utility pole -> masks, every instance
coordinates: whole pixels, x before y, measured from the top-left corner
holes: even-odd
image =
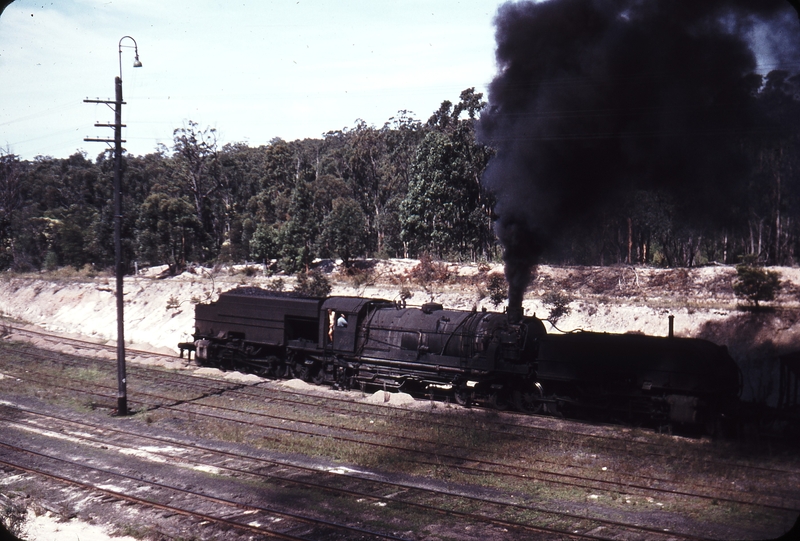
[[[122,140],[122,128],[127,126],[122,124],[122,105],[124,104],[122,92],[122,73],[121,56],[123,47],[122,42],[126,37],[134,41],[135,56],[134,67],[142,67],[138,54],[138,47],[132,37],[124,36],[119,43],[120,67],[120,75],[115,78],[115,100],[85,99],[85,103],[102,103],[108,105],[114,104],[115,119],[114,124],[106,124],[96,123],[94,127],[112,127],[115,131],[113,140],[96,138],[84,138],[84,141],[114,143],[115,153],[113,190],[114,194],[114,234],[115,256],[116,296],[117,320],[117,367],[118,383],[117,416],[125,416],[129,414],[127,403],[127,389],[124,340],[124,269],[122,259],[121,231],[122,227],[122,195],[121,191],[122,143],[126,141]]]

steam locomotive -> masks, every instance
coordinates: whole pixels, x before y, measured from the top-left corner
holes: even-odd
[[[440,303],[428,303],[416,309],[388,300],[353,297],[314,298],[247,287],[221,294],[216,302],[196,305],[194,341],[179,344],[180,351],[194,352],[197,363],[278,378],[291,377],[344,389],[374,387],[448,396],[465,407],[479,402],[502,410],[511,407],[524,412],[537,412],[578,417],[601,417],[645,424],[707,426],[730,414],[737,401],[741,386],[739,369],[725,348],[700,339],[595,333],[547,334],[541,319],[523,316],[521,308],[504,312],[445,310]]]

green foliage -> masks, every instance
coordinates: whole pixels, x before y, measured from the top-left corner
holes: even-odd
[[[53,271],[57,269],[59,265],[58,256],[54,251],[48,251],[45,256],[44,264],[43,265],[45,270],[49,271]]]
[[[548,319],[554,326],[562,318],[569,315],[571,311],[569,304],[574,301],[574,298],[566,292],[551,290],[544,294],[541,299],[543,303],[549,310],[549,315]]]
[[[319,243],[321,248],[319,252],[323,257],[329,253],[337,254],[342,260],[345,267],[349,267],[352,259],[360,255],[364,255],[366,248],[367,221],[360,207],[354,200],[340,198],[333,201],[333,208],[323,222]]]
[[[284,290],[285,282],[283,278],[278,277],[265,284],[264,288],[270,291],[275,291],[279,292]]]
[[[26,507],[22,502],[18,503],[4,495],[0,494],[0,521],[7,531],[15,536],[25,536],[25,524],[27,517],[27,512]]]
[[[776,271],[768,271],[757,264],[754,260],[750,259],[736,266],[737,275],[733,284],[733,289],[736,296],[744,299],[753,306],[758,308],[760,302],[766,302],[773,301],[782,288],[780,278],[780,274]]]
[[[410,179],[406,196],[400,205],[401,239],[408,245],[411,256],[430,251],[439,257],[460,257],[470,259],[489,256],[493,239],[489,217],[491,213],[491,199],[482,189],[480,179],[492,152],[476,142],[472,119],[482,104],[480,95],[469,89],[462,93],[462,101],[454,109],[449,101],[445,101],[427,123],[432,129],[420,144],[410,170]],[[460,120],[459,115],[466,110],[471,120]]]
[[[168,300],[166,304],[166,311],[175,310],[180,306],[181,303],[177,297],[173,295],[171,295]]]
[[[200,259],[202,255],[202,242],[205,237],[202,225],[198,219],[190,202],[184,198],[173,197],[163,193],[152,193],[141,205],[137,228],[139,232],[139,244],[138,251],[143,260],[150,264],[167,263],[173,272],[185,266],[187,262],[195,258]]]
[[[20,179],[22,171],[22,166],[17,156],[9,153],[0,153],[0,270],[6,269],[13,266],[15,258],[14,249],[14,223],[15,214],[22,204]]]
[[[508,296],[508,287],[504,276],[497,273],[493,273],[488,276],[486,284],[486,290],[489,296],[490,301],[495,308],[504,303]]]
[[[250,258],[260,261],[267,261],[277,258],[278,252],[278,247],[279,233],[274,226],[261,223],[258,225],[249,243],[250,254]]]
[[[482,95],[469,87],[455,103],[446,99],[425,123],[402,110],[380,127],[358,120],[353,127],[326,133],[322,138],[291,141],[276,139],[256,148],[240,143],[219,147],[216,132],[190,121],[174,131],[171,147],[161,145],[151,154],[135,157],[123,155],[123,203],[122,234],[124,266],[168,264],[174,270],[190,262],[203,263],[277,260],[279,269],[292,273],[307,271],[315,257],[341,257],[346,264],[358,257],[420,257],[423,253],[450,260],[496,260],[501,253],[492,228],[494,197],[480,183],[494,150],[476,142],[475,122],[485,105]],[[674,267],[733,261],[741,255],[757,256],[768,264],[796,264],[800,253],[800,221],[794,219],[800,204],[800,135],[787,130],[744,138],[740,146],[743,157],[753,165],[748,181],[729,187],[737,196],[720,197],[720,207],[697,213],[692,194],[678,194],[653,187],[636,189],[596,203],[597,211],[583,223],[565,224],[546,262],[599,265],[622,263]],[[26,162],[7,151],[0,151],[0,270],[26,271],[62,267],[109,269],[114,265],[113,151],[105,150],[93,161],[81,152],[60,160],[41,156]],[[752,94],[753,106],[766,108],[774,118],[800,123],[800,79],[777,69],[763,77],[763,85]],[[762,294],[742,292],[742,298],[763,303]]]
[[[413,297],[413,293],[407,286],[403,286],[405,287],[402,287],[399,295],[404,304],[408,299],[409,299]]]
[[[305,296],[318,297],[327,297],[330,293],[332,287],[329,280],[323,273],[318,270],[313,270],[307,273],[303,272],[297,275],[297,283],[293,291]]]
[[[309,186],[302,181],[296,185],[292,193],[291,203],[289,207],[289,219],[280,230],[277,241],[279,256],[279,266],[288,273],[294,273],[307,270],[314,257],[313,250],[314,240],[317,234],[319,222],[313,211],[313,196]]]
[[[467,259],[496,247],[489,225],[489,208],[475,192],[488,155],[474,140],[473,120],[484,105],[479,94],[468,88],[457,105],[447,108],[447,121],[438,126],[426,126],[403,110],[379,128],[358,120],[353,128],[330,132],[323,138],[289,142],[277,139],[255,149],[242,144],[218,145],[216,131],[189,121],[174,131],[171,147],[160,145],[153,154],[137,157],[123,156],[123,264],[169,264],[173,271],[190,262],[206,263],[277,260],[279,268],[290,273],[307,270],[314,257],[339,256],[347,264],[358,256],[396,257],[431,250],[439,256]],[[105,150],[92,163],[81,153],[65,159],[38,158],[32,162],[21,162],[12,154],[0,154],[0,269],[33,270],[71,265],[78,269],[90,262],[101,268],[114,265],[113,151]],[[466,201],[443,230],[436,229],[435,246],[403,235],[402,210],[422,140],[433,131],[447,140],[457,158],[448,174],[447,155],[435,164],[456,186],[439,197],[461,199],[464,185],[469,187]],[[482,239],[466,230],[481,221]]]

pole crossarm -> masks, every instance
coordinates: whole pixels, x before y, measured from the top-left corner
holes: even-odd
[[[115,104],[119,103],[115,100],[110,100],[90,99],[88,98],[83,100],[84,103],[96,103],[111,104]],[[124,101],[120,102],[118,102],[124,105],[128,103]]]
[[[94,142],[111,143],[115,143],[116,141],[117,140],[113,139],[93,138],[85,137],[83,140],[86,142]],[[126,142],[128,142],[127,141],[123,139],[119,141],[123,143]]]

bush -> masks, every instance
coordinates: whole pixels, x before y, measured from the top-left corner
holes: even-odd
[[[571,310],[568,305],[574,300],[572,296],[564,292],[556,291],[550,291],[541,297],[543,304],[549,308],[550,312],[548,320],[554,326],[561,318],[570,314]]]
[[[297,276],[297,283],[294,289],[295,292],[305,296],[318,297],[326,297],[330,294],[332,287],[326,276],[316,269],[307,273],[299,273]]]
[[[25,521],[27,517],[26,507],[21,503],[16,503],[4,495],[0,495],[0,538],[5,539],[7,535],[21,536],[25,534]],[[17,537],[11,539],[18,539]]]
[[[733,286],[734,294],[738,297],[744,299],[753,306],[758,308],[761,301],[768,302],[774,300],[782,287],[779,273],[775,271],[769,271],[765,270],[759,265],[750,261],[746,261],[736,266],[737,276],[734,281]]]
[[[360,269],[354,266],[350,266],[342,271],[348,278],[354,288],[360,288],[375,284],[375,277],[373,271],[370,269]]]
[[[269,282],[264,285],[264,288],[270,291],[280,292],[284,290],[285,285],[285,281],[280,277],[273,279]]]
[[[425,285],[436,282],[444,283],[448,281],[450,277],[450,272],[448,267],[445,263],[434,261],[428,253],[420,255],[420,263],[409,272],[409,277],[418,284]]]
[[[494,273],[489,275],[486,285],[486,289],[489,296],[490,301],[493,305],[496,308],[506,300],[508,296],[508,290],[507,283],[504,276],[500,274]]]

